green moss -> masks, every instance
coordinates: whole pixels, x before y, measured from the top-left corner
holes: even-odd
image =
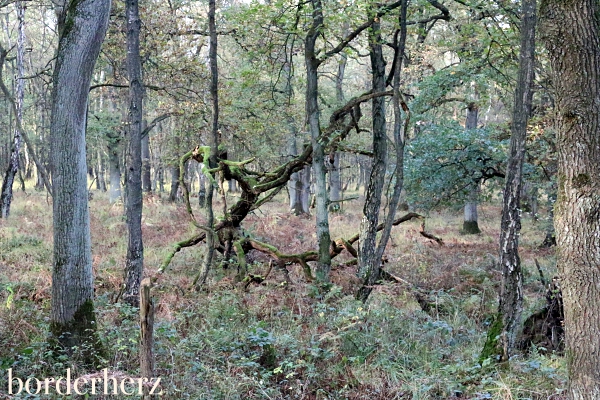
[[[70,321],[64,324],[53,321],[50,325],[50,333],[49,344],[61,353],[65,353],[74,359],[91,368],[96,368],[104,362],[104,349],[98,336],[93,301],[88,298],[75,313]]]
[[[478,225],[478,221],[464,221],[463,226],[461,233],[466,234],[477,234],[481,233],[481,231]]]
[[[489,329],[486,342],[482,351],[479,358],[479,363],[483,364],[485,360],[489,359],[498,360],[502,357],[502,350],[500,346],[500,336],[502,332],[502,318],[500,314],[497,314],[494,320]]]
[[[77,13],[77,7],[81,0],[71,0],[68,4],[68,8],[65,15],[65,19],[63,24],[60,30],[60,38],[68,36],[70,32],[73,28],[75,24],[75,20]]]

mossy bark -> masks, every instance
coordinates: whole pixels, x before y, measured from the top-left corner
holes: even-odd
[[[482,364],[487,359],[499,360],[502,356],[504,352],[501,346],[500,337],[503,328],[502,317],[499,313],[494,318],[494,320],[489,329],[487,337],[486,342],[482,351],[479,358],[479,363]]]
[[[93,300],[86,300],[75,313],[70,321],[64,324],[54,321],[50,325],[50,336],[49,341],[50,345],[60,352],[64,352],[74,359],[80,361],[86,366],[90,368],[97,368],[103,363],[105,356],[105,350],[96,332],[96,321]]]
[[[481,231],[478,225],[478,221],[464,221],[463,226],[462,233],[467,234],[477,234],[481,233]]]
[[[107,29],[110,11],[110,2],[102,0],[77,0],[69,3],[69,9],[59,23],[60,36],[53,77],[52,106],[50,130],[50,164],[52,172],[53,203],[53,237],[54,241],[52,283],[51,341],[72,356],[81,356],[83,363],[91,367],[96,367],[102,356],[100,342],[97,336],[93,302],[93,279],[88,198],[85,131],[89,89],[95,64]]]

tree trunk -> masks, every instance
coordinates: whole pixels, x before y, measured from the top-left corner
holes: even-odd
[[[178,198],[179,182],[180,171],[178,166],[172,166],[171,169],[171,181],[169,199],[170,202],[176,202]]]
[[[237,188],[236,181],[232,179],[228,180],[228,193],[232,194],[237,192]]]
[[[340,167],[341,155],[339,151],[334,151],[329,157],[329,170],[328,174],[329,180],[329,198],[332,203],[329,207],[329,211],[334,212],[338,212],[341,208],[341,204],[339,201],[342,197]],[[336,99],[339,105],[343,104],[344,98],[343,87],[343,83],[347,61],[347,55],[343,51],[340,55],[340,60],[338,66],[338,71],[336,77]],[[349,23],[345,20],[342,30],[344,36],[346,35],[349,29]]]
[[[13,185],[15,176],[19,168],[19,156],[21,145],[21,135],[19,129],[15,128],[9,164],[4,177],[0,194],[0,218],[6,218],[10,215],[10,210],[13,194]],[[16,103],[17,115],[15,116],[19,124],[21,124],[23,115],[24,85],[23,76],[24,78],[24,57],[25,35],[24,22],[25,6],[22,1],[17,1],[16,6],[18,21],[17,56],[17,71],[16,94]],[[0,68],[4,66],[4,60],[6,56],[4,49],[0,49],[2,61]]]
[[[151,167],[150,157],[149,140],[149,135],[145,135],[142,139],[141,147],[142,155],[142,184],[143,192],[148,193],[152,192]]]
[[[329,161],[329,187],[330,201],[336,203],[332,203],[329,208],[329,211],[334,212],[340,211],[341,188],[340,165],[340,161],[341,155],[339,151],[335,151],[334,153],[330,154]]]
[[[106,174],[105,160],[103,156],[101,151],[98,151],[98,167],[97,165],[98,170],[97,177],[99,184],[99,190],[103,192],[107,192],[105,176]]]
[[[202,173],[201,169],[201,165],[199,165],[198,168],[199,187],[198,196],[198,202],[200,207],[203,208],[206,206],[206,176]]]
[[[553,84],[556,92],[558,161],[558,195],[555,210],[555,223],[557,243],[557,260],[564,303],[567,363],[569,375],[568,399],[600,399],[600,244],[600,21],[600,6],[597,0],[543,0],[540,7],[542,36],[548,50],[553,71]]]
[[[310,192],[311,178],[311,169],[310,165],[306,165],[302,170],[298,172],[298,179],[296,188],[297,202],[299,208],[300,206],[300,212],[295,215],[305,214],[309,214],[310,212],[311,190]]]
[[[467,234],[477,234],[482,233],[478,225],[478,207],[479,185],[471,185],[471,193],[469,194],[470,200],[465,203],[464,210],[464,219],[463,224],[462,233]]]
[[[298,184],[300,180],[300,177],[299,173],[292,174],[288,183],[289,200],[289,204],[290,210],[294,215],[298,215],[302,213],[301,204],[299,200]],[[288,146],[288,150],[291,154],[295,154],[295,138],[293,138],[294,142],[293,146]]]
[[[373,158],[370,179],[368,185],[360,230],[360,238],[358,253],[358,275],[364,284],[357,294],[357,299],[366,301],[371,291],[372,286],[378,281],[381,259],[377,259],[376,242],[379,213],[387,166],[387,145],[385,107],[385,100],[382,96],[372,100],[372,130]],[[381,42],[381,36],[380,32],[381,26],[379,21],[375,21],[370,31],[369,43],[372,72],[372,89],[373,93],[385,91],[386,86],[385,77],[385,64]]]
[[[208,161],[208,167],[211,169],[217,167],[218,148],[219,140],[219,110],[218,87],[218,77],[217,48],[218,44],[216,28],[216,9],[215,0],[209,0],[209,11],[208,15],[209,23],[210,44],[209,53],[209,62],[211,77],[210,93],[212,102],[210,146],[210,157]],[[198,277],[194,283],[204,284],[213,261],[215,245],[215,236],[209,231],[206,236],[206,250],[203,268]],[[207,226],[211,231],[214,227],[213,196],[214,190],[212,182],[209,181],[206,196],[206,203]]]
[[[534,77],[535,36],[536,14],[536,0],[522,0],[521,45],[519,72],[514,101],[512,131],[503,200],[503,208],[501,222],[500,243],[500,263],[503,272],[498,313],[489,333],[483,356],[487,357],[497,357],[501,361],[508,361],[512,355],[516,344],[516,338],[521,321],[523,302],[522,286],[523,280],[518,248],[521,225],[521,196],[523,180],[522,172],[525,155],[525,149],[527,134],[527,122],[531,113],[533,92],[532,85]]]
[[[465,204],[464,209],[464,219],[462,233],[467,234],[479,234],[481,231],[478,225],[478,213],[477,215],[478,200],[480,189],[480,182],[475,180],[469,188],[470,191],[469,198]],[[468,103],[465,129],[476,129],[478,124],[478,105],[474,102]]]
[[[143,205],[142,186],[142,143],[143,91],[141,72],[140,45],[139,40],[141,23],[138,7],[138,0],[126,0],[127,42],[127,68],[129,79],[129,121],[128,132],[129,138],[127,155],[126,192],[126,221],[128,229],[128,245],[125,264],[125,288],[123,296],[124,301],[135,307],[139,307],[139,292],[141,279],[143,272],[143,246],[141,222]]]
[[[389,200],[388,211],[375,256],[375,260],[381,260],[391,234],[391,229],[395,219],[395,215],[399,205],[403,187],[404,179],[404,160],[405,134],[410,122],[410,111],[407,106],[402,97],[400,89],[400,80],[405,52],[407,33],[407,13],[409,0],[402,0],[399,21],[400,28],[399,39],[395,39],[395,53],[393,67],[393,97],[392,101],[394,116],[394,125],[393,132],[395,147],[395,160],[396,164],[394,176],[394,187],[392,195]],[[403,116],[402,108],[406,114],[403,126],[402,122]]]
[[[306,113],[313,151],[312,164],[315,181],[316,205],[316,231],[319,255],[316,270],[316,277],[319,284],[328,284],[331,261],[329,249],[331,243],[329,230],[327,185],[324,161],[324,147],[322,142],[318,140],[321,132],[319,118],[320,114],[318,106],[318,68],[320,64],[315,48],[317,39],[321,33],[323,26],[322,0],[311,0],[312,10],[312,24],[305,40],[305,61],[307,78],[306,97]]]
[[[109,201],[111,204],[119,200],[122,196],[121,187],[120,148],[119,144],[121,139],[119,132],[114,132],[114,140],[109,140],[108,151],[109,175],[110,186],[109,193]]]
[[[59,42],[53,79],[51,130],[50,148],[53,184],[54,260],[52,279],[52,308],[50,329],[53,339],[70,353],[75,345],[83,352],[84,362],[93,367],[97,366],[99,341],[96,335],[95,314],[93,304],[93,281],[88,200],[85,133],[86,113],[91,76],[106,32],[110,8],[110,0],[81,0],[62,10],[59,16]]]

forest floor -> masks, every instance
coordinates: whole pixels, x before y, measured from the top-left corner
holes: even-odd
[[[194,278],[198,273],[205,249],[202,244],[180,251],[152,290],[156,301],[155,332],[156,375],[161,377],[166,399],[561,399],[566,377],[563,357],[538,347],[514,357],[508,365],[498,366],[492,362],[477,363],[491,317],[496,310],[501,273],[497,265],[500,207],[488,203],[479,208],[481,235],[461,235],[462,212],[449,210],[428,215],[425,229],[444,240],[443,247],[419,234],[420,221],[406,222],[394,228],[387,250],[385,270],[407,282],[400,284],[385,283],[376,287],[365,305],[353,299],[358,284],[347,254],[334,259],[331,292],[322,297],[312,283],[305,281],[300,266],[288,266],[292,285],[287,284],[283,272],[274,268],[262,284],[240,285],[234,282],[236,267],[213,269],[201,291],[189,290]],[[0,400],[5,393],[6,369],[12,368],[13,376],[55,376],[68,368],[80,372],[76,360],[49,357],[47,338],[51,291],[52,233],[51,199],[32,190],[27,193],[16,192],[11,217],[0,222]],[[139,375],[137,311],[115,300],[120,289],[127,239],[122,203],[110,205],[105,195],[96,191],[90,205],[97,316],[101,338],[108,351],[104,367],[134,376]],[[145,196],[143,224],[146,275],[156,276],[158,268],[175,243],[195,234],[182,203],[169,203],[155,195]],[[315,247],[314,218],[290,216],[282,197],[248,216],[243,226],[247,233],[288,253],[306,251]],[[554,250],[538,248],[544,237],[543,224],[525,215],[520,243],[525,276],[525,318],[543,306],[545,292],[533,259],[538,260],[548,278],[555,274]],[[361,216],[361,200],[348,203],[343,211],[330,217],[332,238],[349,237],[357,233]],[[268,267],[267,257],[251,254],[250,272],[264,275]],[[415,290],[424,295],[431,306],[425,313],[414,296]]]

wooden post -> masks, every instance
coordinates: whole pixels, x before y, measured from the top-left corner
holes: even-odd
[[[140,370],[142,378],[152,379],[154,375],[153,333],[154,313],[154,306],[153,301],[150,295],[150,290],[152,286],[152,282],[150,278],[146,278],[141,281],[140,296],[140,326],[141,332],[140,355]],[[144,399],[149,399],[150,397],[147,393],[148,389],[147,386],[144,390]]]

